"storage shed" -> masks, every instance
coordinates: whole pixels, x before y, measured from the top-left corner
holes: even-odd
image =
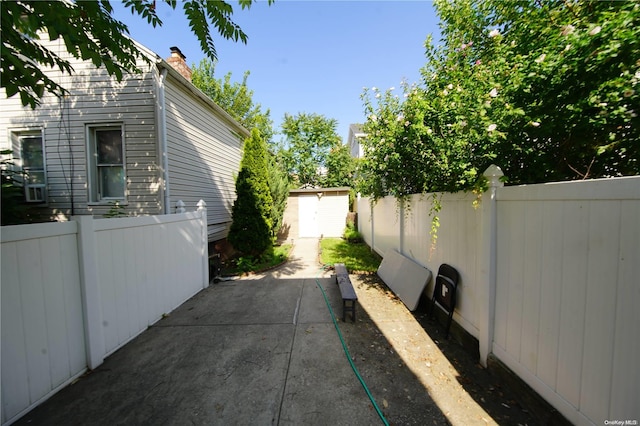
[[[349,209],[349,187],[339,187],[337,188],[319,188],[290,190],[287,206],[284,213],[283,227],[279,235],[280,239],[314,238],[321,237],[341,237],[345,228],[347,216]]]

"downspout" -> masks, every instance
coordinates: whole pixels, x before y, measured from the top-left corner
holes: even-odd
[[[161,159],[162,159],[162,169],[163,191],[164,197],[163,208],[164,214],[170,214],[170,193],[169,180],[168,157],[168,148],[166,122],[165,89],[165,82],[168,71],[166,68],[162,68],[160,74],[158,92],[158,135]]]

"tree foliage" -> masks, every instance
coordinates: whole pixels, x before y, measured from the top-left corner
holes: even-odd
[[[247,82],[250,72],[246,70],[241,83],[231,81],[232,73],[228,73],[221,79],[215,78],[215,62],[208,59],[204,59],[192,69],[192,83],[207,95],[247,129],[257,128],[265,141],[270,141],[273,136],[273,123],[268,109],[263,112],[260,104],[254,104],[253,99],[254,92],[248,88]]]
[[[286,113],[282,125],[282,132],[285,137],[285,146],[280,152],[291,181],[294,186],[301,187],[307,186],[312,187],[318,187],[323,186],[326,173],[327,160],[332,149],[339,147],[342,139],[336,133],[337,120],[327,118],[320,114],[310,113],[301,113],[295,116]]]
[[[283,223],[283,216],[287,204],[289,193],[289,181],[286,171],[275,154],[268,154],[268,179],[270,191],[273,203],[271,212],[272,234],[275,237],[282,227]]]
[[[89,0],[73,2],[65,0],[55,1],[3,1],[0,8],[1,40],[1,87],[5,88],[7,98],[19,94],[22,104],[35,108],[45,91],[60,96],[65,93],[65,89],[45,74],[41,67],[55,68],[66,74],[73,74],[73,68],[69,62],[37,43],[41,36],[51,40],[62,40],[67,51],[75,58],[90,61],[97,67],[102,66],[120,82],[125,74],[139,71],[136,64],[137,59],[149,60],[138,49],[134,42],[128,36],[128,26],[112,17],[113,9],[109,0]],[[188,0],[180,2],[191,29],[198,39],[203,51],[211,60],[215,60],[217,55],[211,29],[215,29],[223,38],[246,43],[248,37],[237,24],[232,21],[233,7],[226,1]],[[124,5],[154,27],[163,25],[156,12],[156,1],[123,0]],[[255,0],[238,0],[243,9],[250,7]],[[161,0],[174,10],[179,2],[175,0]],[[270,5],[275,0],[268,0]]]
[[[640,170],[639,96],[640,64],[640,6],[634,2],[562,2],[539,0],[508,2],[497,0],[436,1],[444,41],[436,48],[428,39],[426,43],[426,60],[420,84],[402,86],[402,98],[392,90],[380,91],[374,88],[362,93],[367,119],[364,129],[368,136],[364,143],[365,156],[361,169],[361,192],[376,197],[390,194],[399,196],[420,192],[469,190],[480,184],[479,175],[492,163],[499,165],[511,183],[529,183],[638,174]]]
[[[236,180],[236,193],[237,197],[232,208],[232,223],[228,236],[228,241],[241,253],[257,257],[271,247],[272,241],[272,199],[268,181],[267,152],[266,145],[258,130],[253,128],[250,137],[246,139],[239,174]]]
[[[356,159],[351,156],[349,146],[342,144],[332,148],[329,153],[326,160],[326,176],[323,183],[323,187],[339,187],[352,186],[355,173],[356,163]]]

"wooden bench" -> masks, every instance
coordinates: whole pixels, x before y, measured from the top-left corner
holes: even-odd
[[[336,263],[334,266],[336,275],[336,279],[342,296],[343,304],[343,314],[342,321],[346,322],[346,314],[347,310],[351,310],[352,322],[355,322],[356,318],[356,308],[357,296],[351,282],[345,265],[341,263]]]

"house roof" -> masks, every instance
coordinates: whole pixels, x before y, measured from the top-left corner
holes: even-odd
[[[349,126],[350,133],[353,133],[354,137],[362,137],[366,136],[366,132],[365,134],[363,130],[363,125],[359,123],[354,123]]]
[[[244,137],[250,137],[250,131],[243,126],[227,112],[182,75],[170,64],[159,55],[140,43],[132,39],[141,52],[154,62],[159,69],[166,69],[171,77],[181,84],[190,92],[208,105],[230,125],[234,128],[232,129]]]
[[[221,107],[189,81],[170,65],[167,61],[156,55],[156,66],[160,69],[166,69],[169,75],[185,87],[190,92],[208,105],[230,125],[232,126],[237,133],[244,137],[250,137],[250,132]]]

